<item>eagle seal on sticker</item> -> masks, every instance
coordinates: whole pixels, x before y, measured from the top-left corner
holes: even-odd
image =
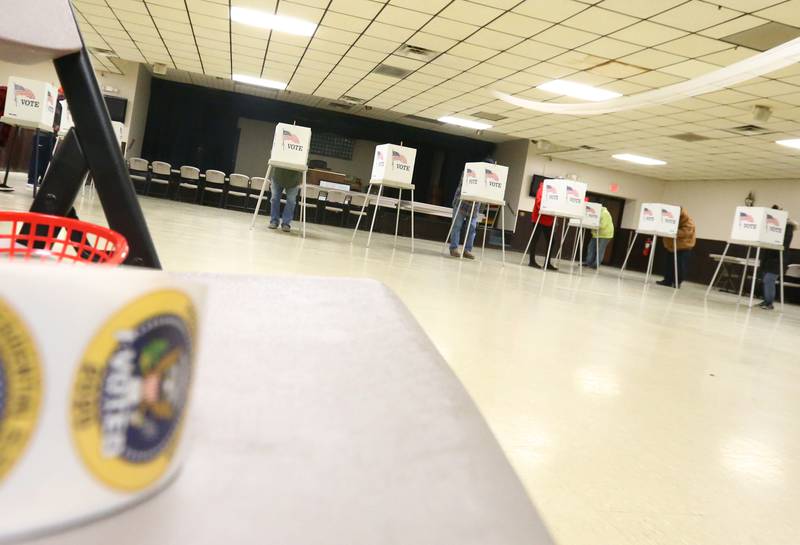
[[[10,307],[0,298],[0,485],[23,453],[37,424],[42,392],[42,373],[35,344],[24,323]]]
[[[181,291],[163,290],[140,297],[109,318],[88,345],[74,381],[71,405],[71,425],[73,437],[80,455],[90,472],[98,479],[112,488],[134,492],[148,487],[165,475],[175,456],[187,407],[193,370],[197,321],[195,308],[190,297]]]

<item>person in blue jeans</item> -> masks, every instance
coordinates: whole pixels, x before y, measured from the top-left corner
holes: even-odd
[[[463,178],[457,189],[454,196],[453,205],[453,211],[456,215],[452,230],[449,247],[451,257],[460,257],[461,255],[458,249],[462,229],[469,219],[471,209],[472,211],[472,219],[469,225],[464,244],[464,250],[463,257],[474,261],[475,257],[472,253],[473,246],[477,231],[478,218],[481,206],[479,203],[475,203],[474,210],[472,210],[473,202],[463,202],[460,207],[456,208],[461,194]],[[494,164],[497,162],[492,158],[486,158],[483,162]]]
[[[761,268],[763,272],[763,300],[759,307],[765,310],[773,310],[773,305],[776,294],[776,284],[779,278],[780,266],[780,256],[778,250],[767,249],[762,251],[761,256]],[[797,224],[792,220],[788,220],[784,235],[784,244],[783,261],[784,273],[789,264],[789,250]],[[773,205],[773,209],[780,210],[779,205]]]
[[[288,232],[291,230],[291,222],[294,216],[297,198],[302,180],[302,172],[274,167],[271,174],[271,220],[268,228],[274,230],[280,226],[283,232]],[[284,207],[282,216],[280,212],[281,196],[285,190],[286,196],[286,203]]]
[[[601,213],[599,230],[592,230],[592,238],[589,242],[584,266],[596,269],[602,261],[606,248],[610,241],[614,236],[614,228],[613,219],[606,207],[602,207]]]

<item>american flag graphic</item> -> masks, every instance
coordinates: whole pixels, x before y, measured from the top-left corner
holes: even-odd
[[[648,208],[645,207],[643,211],[643,216],[646,218],[654,218],[654,215],[652,210]]]
[[[384,162],[384,157],[382,152],[381,151],[376,151],[377,159],[379,162]]]
[[[675,220],[674,216],[669,210],[665,209],[662,208],[662,218]]]
[[[466,171],[466,176],[469,178],[477,178],[477,175],[475,171],[473,170],[468,168]]]
[[[551,194],[557,194],[558,192],[555,186],[550,185],[546,185],[545,188],[546,193]]]
[[[578,198],[580,198],[579,193],[571,186],[567,185],[566,188],[566,193],[568,196],[572,196]]]
[[[394,162],[398,162],[403,164],[407,164],[407,159],[403,155],[398,152],[394,150],[392,150],[392,161]]]
[[[595,217],[598,215],[597,214],[594,208],[589,206],[586,206],[586,215],[591,217]]]
[[[282,133],[283,141],[284,145],[287,141],[294,144],[300,145],[301,143],[300,139],[295,135],[288,131],[284,129]]]
[[[749,214],[745,212],[740,212],[739,215],[739,219],[740,221],[749,222],[753,222],[755,221],[752,215]]]
[[[778,219],[770,214],[767,214],[766,219],[766,224],[776,226],[780,227],[780,223]]]
[[[54,106],[54,97],[51,91],[48,90],[47,93],[46,98],[47,96],[47,104],[51,106]]]
[[[36,100],[35,94],[29,89],[19,84],[15,83],[14,88],[15,102],[18,97],[27,98],[32,100]]]
[[[485,176],[487,180],[499,182],[499,178],[497,174],[491,170],[487,169],[485,169]]]

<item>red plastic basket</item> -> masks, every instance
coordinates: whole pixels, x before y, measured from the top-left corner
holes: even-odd
[[[128,243],[122,235],[104,227],[69,218],[26,212],[0,211],[0,260],[7,258],[15,260],[30,260],[117,265],[123,262],[128,254]]]

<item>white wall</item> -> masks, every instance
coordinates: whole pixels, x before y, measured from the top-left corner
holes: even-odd
[[[266,170],[275,130],[275,123],[244,118],[240,118],[237,123],[240,130],[239,142],[236,159],[236,171],[249,176],[263,176]],[[369,180],[372,169],[375,147],[377,143],[365,140],[355,140],[352,159],[347,160],[310,154],[309,160],[318,159],[326,162],[330,170],[340,173],[359,178],[364,182]]]
[[[665,186],[664,202],[684,206],[696,223],[697,237],[718,240],[727,240],[730,234],[735,208],[744,205],[745,197],[752,191],[755,197],[757,206],[770,206],[777,204],[786,209],[795,221],[800,220],[800,180],[774,180],[760,181],[756,180],[718,181],[670,182]],[[791,247],[800,249],[800,237],[795,237]]]

